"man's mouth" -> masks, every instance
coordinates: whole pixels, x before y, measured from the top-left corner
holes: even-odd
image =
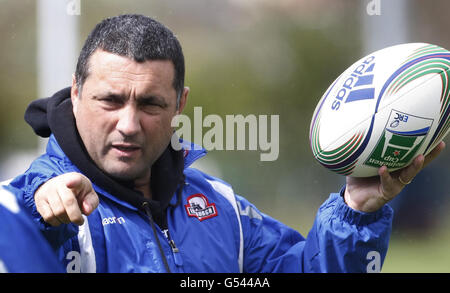
[[[112,143],[112,148],[121,156],[125,156],[129,157],[133,156],[138,153],[141,149],[141,148],[139,145],[123,143],[114,143],[113,145]]]

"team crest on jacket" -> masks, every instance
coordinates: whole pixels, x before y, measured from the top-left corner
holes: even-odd
[[[201,221],[217,216],[217,211],[216,207],[214,203],[209,203],[205,195],[199,193],[189,196],[187,199],[188,204],[185,205],[188,216],[192,217],[196,217],[197,219]]]

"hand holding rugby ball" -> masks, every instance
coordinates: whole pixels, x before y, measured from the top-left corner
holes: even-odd
[[[385,48],[368,55],[353,64],[338,77],[325,92],[318,104],[313,115],[310,128],[310,142],[314,157],[320,164],[339,174],[355,177],[366,177],[378,175],[378,170],[382,165],[387,166],[390,172],[407,166],[420,154],[427,155],[450,132],[450,82],[449,78],[450,62],[450,52],[438,46],[424,43],[408,43]]]

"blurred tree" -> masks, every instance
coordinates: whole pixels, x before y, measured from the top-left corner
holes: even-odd
[[[36,86],[35,71],[36,73],[35,57],[36,45],[35,47],[36,36],[34,28],[35,20],[35,1],[29,0],[19,1],[7,0],[3,0],[0,12],[0,33],[2,40],[2,44],[0,47],[0,119],[0,135],[1,139],[0,148],[0,157],[8,156],[8,152],[17,149],[26,149],[34,148],[36,144],[36,140],[32,137],[32,130],[27,126],[23,120],[23,112],[28,102],[35,98]]]

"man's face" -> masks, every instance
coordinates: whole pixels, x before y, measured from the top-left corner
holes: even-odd
[[[89,73],[80,94],[73,79],[71,98],[78,131],[89,154],[98,167],[113,177],[123,180],[140,180],[149,178],[151,166],[158,158],[169,144],[173,132],[171,121],[174,116],[182,111],[188,94],[188,87],[183,92],[178,111],[176,107],[176,92],[173,86],[173,82],[175,73],[173,63],[167,60],[155,60],[138,63],[131,59],[97,49],[91,56],[89,62]]]

